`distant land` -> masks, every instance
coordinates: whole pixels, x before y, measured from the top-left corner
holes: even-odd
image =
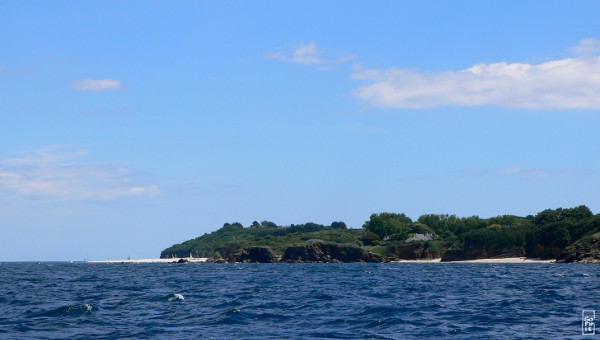
[[[254,222],[246,228],[240,223],[226,223],[219,229],[209,234],[171,246],[161,252],[161,258],[207,258],[213,262],[381,262],[404,260],[428,260],[439,259],[443,262],[485,259],[520,258],[551,260],[558,262],[600,263],[600,214],[594,215],[586,205],[571,208],[548,209],[525,217],[505,215],[484,219],[477,216],[466,217],[444,214],[432,214],[422,215],[415,221],[402,213],[386,213],[372,214],[361,228],[348,228],[344,222],[333,222],[329,226],[312,223],[282,226],[270,221]]]

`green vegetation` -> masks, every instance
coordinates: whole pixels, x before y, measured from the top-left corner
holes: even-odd
[[[242,249],[256,246],[269,247],[276,255],[282,255],[288,246],[305,244],[313,239],[325,242],[359,246],[363,244],[359,240],[362,236],[362,230],[356,229],[347,229],[343,222],[334,222],[329,227],[313,223],[308,223],[283,227],[277,226],[274,222],[263,221],[260,225],[256,222],[246,229],[240,223],[225,223],[223,227],[213,233],[202,236],[168,248],[161,253],[161,257],[186,257],[191,254],[195,257],[219,257],[228,258],[233,255],[238,255]]]
[[[466,217],[444,214],[429,214],[421,216],[415,221],[401,213],[388,213],[372,214],[360,229],[349,229],[344,222],[334,222],[328,226],[312,223],[284,226],[279,226],[270,221],[254,222],[245,229],[241,223],[226,223],[219,230],[168,248],[161,253],[161,257],[186,257],[190,255],[197,257],[221,257],[227,259],[240,254],[243,249],[253,247],[268,247],[276,256],[281,256],[288,247],[305,245],[314,242],[332,243],[350,246],[357,246],[376,254],[393,258],[436,258],[443,257],[449,260],[492,257],[497,256],[524,256],[542,258],[555,258],[568,246],[580,239],[600,231],[600,215],[594,215],[586,205],[572,208],[547,209],[534,216],[521,217],[510,215],[503,215],[486,219],[476,216]]]

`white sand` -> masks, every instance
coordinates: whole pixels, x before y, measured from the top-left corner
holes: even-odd
[[[556,260],[545,260],[537,259],[522,257],[516,257],[512,258],[498,258],[482,259],[474,260],[456,261],[454,262],[463,263],[554,263]]]
[[[417,260],[403,260],[393,261],[393,263],[437,263],[441,262],[441,258],[436,258],[438,259]]]
[[[472,260],[456,261],[445,262],[441,262],[441,258],[429,260],[404,260],[394,261],[397,263],[554,263],[556,260],[546,260],[536,259],[521,257],[515,257],[511,258],[493,258]]]
[[[92,260],[86,261],[89,263],[168,263],[177,262],[181,258],[170,258],[166,259],[156,258],[148,258],[144,259],[133,259],[111,260]],[[182,258],[190,262],[206,262],[208,258]]]

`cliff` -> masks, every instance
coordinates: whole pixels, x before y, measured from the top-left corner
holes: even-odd
[[[570,263],[574,262],[585,263],[600,263],[600,232],[598,232],[581,238],[570,246],[566,247],[558,257],[556,262],[563,263]]]
[[[526,255],[525,249],[521,247],[516,247],[514,248],[503,248],[499,249],[491,248],[472,248],[464,250],[465,249],[450,249],[443,254],[441,261],[443,262],[473,260],[491,258],[502,258],[521,257],[525,257]]]
[[[301,246],[292,246],[287,248],[281,260],[281,262],[360,262],[383,262],[386,260],[381,256],[368,252],[358,247],[352,246],[346,246],[335,244],[315,243]]]
[[[598,240],[600,231],[600,215],[595,215],[585,205],[572,208],[549,209],[524,217],[510,215],[482,218],[477,216],[461,217],[445,214],[433,214],[423,215],[414,221],[405,214],[389,213],[372,214],[360,229],[347,228],[344,222],[333,222],[328,226],[309,222],[297,225],[279,226],[270,221],[254,222],[246,227],[239,223],[225,223],[223,227],[211,233],[171,246],[161,252],[161,258],[182,257],[207,257],[214,261],[245,262],[378,262],[388,260],[424,260],[440,258],[444,261],[456,261],[492,258],[525,257],[547,259],[557,259],[562,262],[599,262]]]

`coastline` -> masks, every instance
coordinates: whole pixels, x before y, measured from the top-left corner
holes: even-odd
[[[544,260],[532,258],[518,257],[512,257],[510,258],[494,258],[470,260],[441,262],[441,258],[422,260],[402,260],[392,261],[389,263],[471,263],[494,264],[534,263],[555,263],[555,260]],[[208,258],[189,258],[154,258],[132,259],[120,259],[98,260],[88,260],[87,263],[163,263],[175,263],[181,260],[188,263],[202,263],[207,262]]]
[[[153,258],[131,259],[119,259],[97,260],[91,260],[85,261],[88,263],[171,263],[181,261],[198,263],[202,262],[206,262],[209,258],[195,258],[189,257],[187,258]]]
[[[497,264],[506,263],[555,263],[555,260],[545,260],[532,258],[520,257],[512,257],[510,258],[496,258],[478,259],[472,260],[452,261],[448,261],[442,262],[440,258],[428,260],[404,260],[394,261],[394,263],[485,263]]]

